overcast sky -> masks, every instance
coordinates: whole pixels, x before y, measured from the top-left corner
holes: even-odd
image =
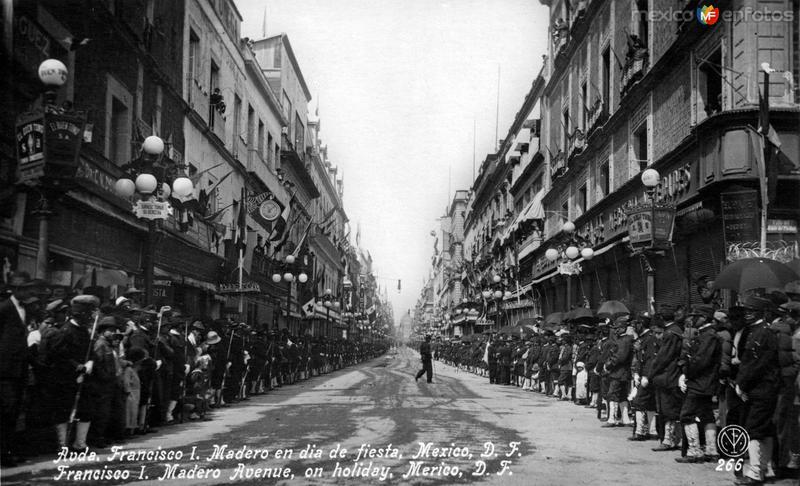
[[[235,0],[244,18],[242,36],[261,39],[265,7],[267,36],[287,33],[314,100],[308,110],[313,112],[319,99],[322,142],[328,145],[329,159],[344,172],[344,205],[352,226],[352,238],[361,224],[361,246],[371,251],[380,283],[387,285],[397,319],[415,304],[434,251],[431,234],[456,189],[469,189],[473,179],[473,119],[477,125],[477,165],[494,149],[498,74],[500,65],[499,138],[503,138],[541,66],[546,44],[547,9],[535,0]],[[397,280],[402,279],[402,293],[397,293]]]

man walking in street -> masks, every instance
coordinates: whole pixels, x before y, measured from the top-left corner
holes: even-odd
[[[425,340],[420,346],[420,354],[423,367],[415,376],[415,382],[424,374],[427,374],[427,383],[432,383],[433,374],[432,365],[432,354],[430,340],[431,342],[431,336],[426,334]]]

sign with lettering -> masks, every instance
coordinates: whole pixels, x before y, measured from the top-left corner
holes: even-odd
[[[583,269],[579,263],[570,261],[563,261],[558,263],[558,273],[562,275],[579,275]]]
[[[251,293],[261,293],[261,288],[257,283],[253,282],[244,282],[240,287],[238,283],[220,283],[219,285],[218,292],[221,294],[228,294]]]
[[[82,144],[85,121],[82,117],[69,114],[47,112],[45,116],[45,140],[44,147],[47,166],[46,175],[50,177],[65,177],[70,178],[75,177],[78,165],[78,155]]]
[[[640,206],[629,211],[627,215],[627,223],[630,242],[634,247],[645,246],[651,242],[652,238],[652,207]]]
[[[17,158],[18,162],[17,171],[17,182],[29,184],[37,180],[44,175],[44,116],[40,113],[23,115],[18,118],[16,129],[16,136]]]
[[[157,219],[165,219],[172,214],[172,206],[167,202],[163,201],[151,200],[145,201],[139,200],[134,204],[133,209],[135,215],[139,218],[154,220]]]
[[[787,219],[769,219],[767,222],[767,232],[769,233],[792,234],[796,234],[798,231],[797,224],[797,220]]]
[[[726,244],[736,242],[759,241],[758,190],[745,190],[745,191],[729,192],[720,194],[723,221],[724,239]]]

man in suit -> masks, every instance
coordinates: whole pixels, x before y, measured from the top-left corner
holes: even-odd
[[[27,273],[21,272],[11,277],[7,288],[11,291],[10,297],[0,303],[0,431],[0,465],[8,467],[14,466],[16,462],[14,447],[14,433],[20,410],[22,396],[28,372],[26,314],[23,302],[33,296],[36,284]]]
[[[433,374],[432,367],[432,352],[430,343],[431,339],[431,335],[425,335],[425,341],[420,346],[420,352],[423,368],[415,375],[415,381],[419,379],[423,374],[427,374],[427,382],[432,383]]]

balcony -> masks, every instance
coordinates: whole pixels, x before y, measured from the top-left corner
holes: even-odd
[[[644,42],[634,35],[629,35],[628,42],[628,49],[626,54],[625,65],[623,66],[621,78],[621,94],[624,98],[625,95],[635,83],[644,77],[649,63],[649,52]]]

